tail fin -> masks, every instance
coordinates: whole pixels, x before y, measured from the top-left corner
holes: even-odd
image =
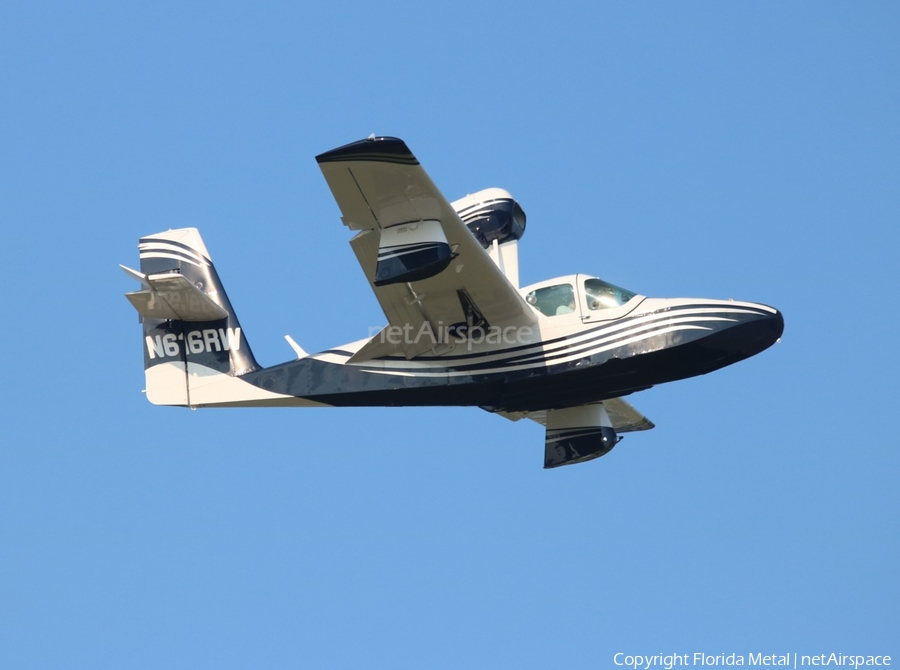
[[[139,313],[143,327],[144,359],[148,399],[154,404],[192,406],[204,404],[228,404],[250,399],[262,390],[234,379],[259,368],[197,228],[183,228],[140,238],[140,272],[123,267],[126,273],[142,282],[141,290],[125,295]]]

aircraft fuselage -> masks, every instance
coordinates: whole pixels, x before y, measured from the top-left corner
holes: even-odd
[[[334,406],[480,406],[490,410],[515,412],[560,407],[591,403],[632,393],[655,385],[708,373],[749,357],[771,346],[783,333],[783,317],[776,309],[756,303],[714,300],[652,299],[636,296],[626,305],[626,313],[598,322],[586,321],[576,313],[542,319],[527,342],[487,342],[489,332],[455,336],[434,335],[436,353],[406,360],[401,354],[355,363],[352,356],[367,340],[332,349],[245,375],[242,379],[267,391]],[[396,335],[421,337],[423,333],[405,333]]]

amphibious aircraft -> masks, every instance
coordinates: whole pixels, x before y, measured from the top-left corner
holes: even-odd
[[[526,214],[508,191],[492,187],[450,203],[435,186],[405,143],[397,138],[371,136],[315,157],[340,208],[344,225],[357,233],[349,242],[389,323],[381,331],[365,339],[310,355],[286,335],[297,359],[268,368],[258,365],[199,232],[194,228],[170,230],[139,239],[140,271],[122,268],[142,286],[126,295],[142,321],[147,398],[154,404],[194,407],[322,406],[475,406],[515,421],[527,417],[545,426],[545,469],[587,461],[609,453],[625,432],[651,429],[655,425],[621,397],[667,382],[705,374],[762,352],[780,338],[784,327],[781,312],[763,304],[726,300],[649,298],[589,275],[574,274],[519,288],[518,245],[526,226]]]

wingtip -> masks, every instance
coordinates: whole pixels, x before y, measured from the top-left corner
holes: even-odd
[[[318,155],[315,160],[320,164],[332,162],[355,161],[372,161],[413,165],[419,165],[418,161],[402,139],[388,136],[376,137],[374,134],[365,139],[350,143]]]

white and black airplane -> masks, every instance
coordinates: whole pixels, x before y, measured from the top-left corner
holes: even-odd
[[[315,354],[307,354],[288,336],[297,359],[267,368],[258,365],[197,229],[170,230],[139,239],[140,272],[123,267],[142,287],[126,296],[141,316],[147,396],[153,404],[195,407],[324,406],[476,406],[513,420],[529,418],[545,426],[545,468],[592,460],[609,452],[625,432],[651,429],[654,425],[621,397],[666,382],[704,374],[757,354],[777,341],[783,332],[783,317],[776,309],[761,304],[728,300],[648,298],[588,275],[574,274],[519,288],[517,245],[525,230],[525,213],[508,192],[493,187],[448,203],[401,139],[374,136],[321,154],[316,159],[341,210],[343,224],[357,233],[349,242],[389,323],[374,336]]]

